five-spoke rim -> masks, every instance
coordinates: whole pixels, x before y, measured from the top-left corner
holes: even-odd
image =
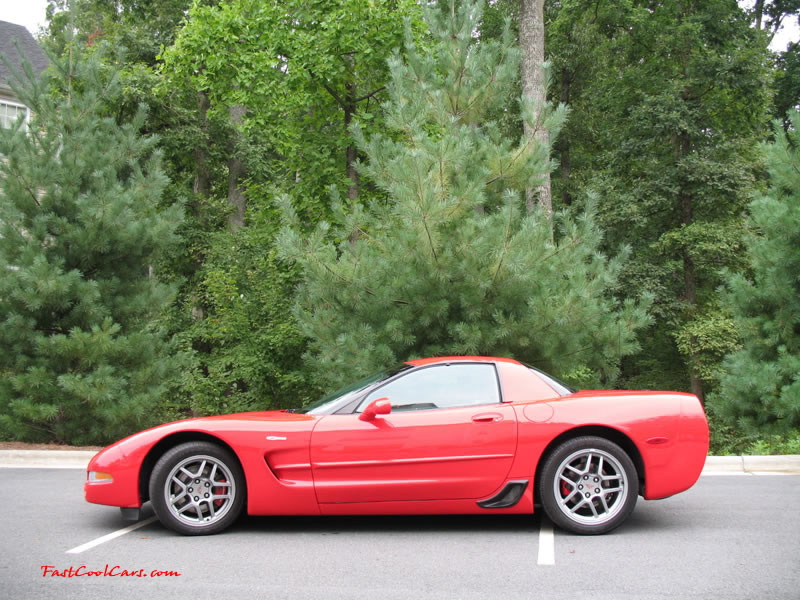
[[[609,521],[621,510],[625,503],[628,480],[624,469],[619,461],[608,452],[598,449],[581,449],[571,454],[562,461],[557,469],[553,484],[558,507],[568,518],[577,523],[596,525]]]
[[[177,464],[171,471],[165,483],[164,492],[167,505],[174,516],[182,522],[192,526],[205,526],[220,519],[230,510],[236,494],[235,481],[228,467],[218,459],[204,454],[187,458]]]

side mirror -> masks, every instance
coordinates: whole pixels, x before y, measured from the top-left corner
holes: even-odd
[[[359,419],[363,421],[373,421],[378,414],[389,414],[391,411],[391,404],[388,398],[384,397],[375,400],[368,405],[360,415]]]

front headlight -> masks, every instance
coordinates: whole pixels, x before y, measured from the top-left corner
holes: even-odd
[[[88,481],[91,483],[110,483],[113,481],[113,477],[110,473],[95,471],[88,471]]]

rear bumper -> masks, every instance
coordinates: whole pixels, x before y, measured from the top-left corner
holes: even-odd
[[[665,498],[689,489],[697,482],[704,466],[709,446],[709,432],[707,420],[701,403],[697,397],[686,394],[681,399],[681,415],[678,425],[677,440],[669,448],[669,460],[661,464],[655,473],[646,473],[646,485],[644,497],[648,499],[656,499]]]

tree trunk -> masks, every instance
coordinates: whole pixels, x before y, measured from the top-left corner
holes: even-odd
[[[356,109],[357,103],[354,57],[351,53],[344,58],[350,69],[351,80],[348,84],[343,108],[344,112],[344,121],[345,135],[351,140],[346,149],[346,174],[350,181],[347,192],[347,194],[351,209],[353,208],[358,197],[359,178],[355,167],[356,155],[356,149],[349,132],[349,127]]]
[[[210,106],[210,102],[208,96],[205,92],[197,92],[197,100],[200,117],[200,128],[203,135],[199,141],[194,151],[195,165],[195,175],[193,185],[193,190],[196,195],[207,198],[210,190],[210,177],[208,168],[206,146],[208,141],[207,134],[207,113]]]
[[[244,226],[247,199],[243,184],[245,173],[244,163],[238,156],[238,151],[234,142],[230,157],[227,162],[228,170],[228,203],[231,210],[228,219],[228,226],[230,231],[234,232]],[[242,105],[237,105],[229,108],[229,118],[237,133],[246,113],[246,107]]]
[[[195,195],[204,198],[208,198],[210,191],[210,176],[206,149],[209,142],[207,134],[208,125],[207,114],[210,107],[210,101],[206,92],[202,91],[196,94],[196,98],[199,112],[200,127],[202,134],[193,153],[195,161],[195,172],[193,184],[193,191]],[[204,309],[199,303],[199,299],[195,296],[194,301],[198,303],[191,307],[191,313],[193,321],[201,321],[205,315]],[[195,270],[199,270],[204,260],[204,253],[195,251],[192,256]],[[202,208],[201,204],[195,200],[192,204],[195,217],[200,217]]]
[[[569,180],[571,173],[570,150],[570,143],[569,136],[563,131],[559,138],[560,152],[560,165],[562,184],[562,203],[566,206],[571,205],[572,199],[569,190]],[[570,88],[572,74],[565,69],[562,72],[560,102],[564,104],[569,104]]]
[[[684,283],[685,287],[685,294],[687,302],[694,307],[697,301],[696,294],[696,284],[695,267],[688,250],[684,249],[683,254]],[[703,404],[704,402],[703,389],[702,382],[692,370],[690,365],[690,378],[691,392],[697,396]],[[692,337],[691,342],[696,343],[696,338]],[[691,205],[691,200],[686,201]]]
[[[688,248],[683,248],[682,255],[684,278],[684,295],[687,302],[693,311],[697,304],[697,287],[695,266]],[[681,223],[687,227],[693,223],[693,207],[691,193],[687,190],[688,184],[682,176],[680,183],[679,199],[681,214]],[[680,132],[676,146],[678,158],[685,156],[690,152],[690,140],[687,132]],[[704,403],[703,389],[702,382],[692,370],[690,365],[690,381],[691,391]],[[696,343],[696,338],[691,338],[692,343]]]
[[[523,98],[532,102],[537,113],[535,124],[524,123],[525,136],[534,138],[544,144],[549,144],[549,134],[542,126],[541,119],[546,100],[546,84],[543,67],[544,57],[544,21],[543,8],[544,0],[519,0],[519,30],[521,53],[521,77]],[[535,203],[539,204],[550,219],[552,215],[552,204],[549,172],[547,172],[541,185],[534,190],[530,189],[526,190],[526,206],[529,213],[533,210]]]
[[[347,146],[345,155],[346,161],[346,174],[350,181],[347,190],[347,195],[351,209],[355,204],[358,198],[359,184],[359,177],[355,167],[356,157],[356,149],[351,139],[351,143]],[[349,106],[344,109],[344,115],[345,131],[349,134],[349,127],[355,107]]]
[[[764,0],[757,0],[754,7],[755,21],[755,29],[760,31],[762,28],[762,20],[763,16]]]

